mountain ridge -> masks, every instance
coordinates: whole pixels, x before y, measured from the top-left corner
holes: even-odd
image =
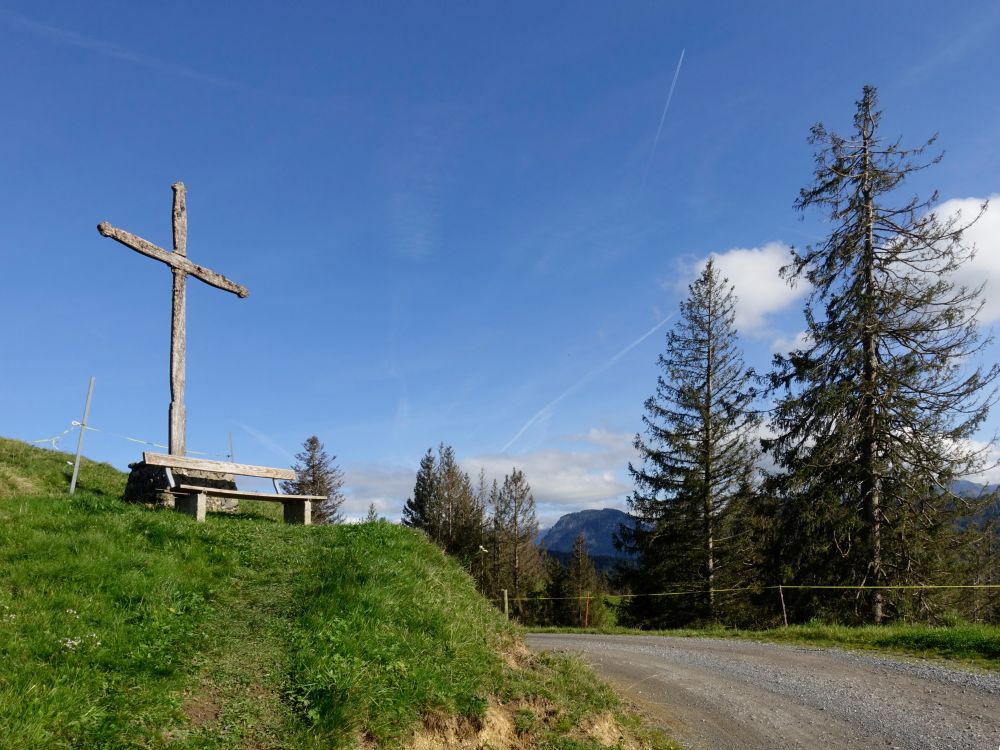
[[[588,555],[592,558],[632,559],[630,555],[614,547],[613,536],[622,524],[631,526],[633,521],[627,513],[615,508],[587,509],[562,515],[551,527],[539,532],[538,543],[547,551],[561,557],[571,552],[576,537],[582,533],[586,539]],[[961,497],[973,499],[989,495],[1000,490],[1000,484],[979,483],[968,480],[956,480],[951,485],[954,492]],[[1000,500],[999,498],[971,518],[977,523],[992,518],[1000,519]]]

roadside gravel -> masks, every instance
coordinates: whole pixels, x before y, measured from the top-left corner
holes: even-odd
[[[605,677],[688,750],[745,750],[781,748],[838,748],[842,749],[895,748],[901,750],[956,749],[996,750],[1000,745],[1000,675],[957,670],[929,661],[903,660],[831,649],[717,639],[547,634],[528,634],[531,649],[578,652]]]

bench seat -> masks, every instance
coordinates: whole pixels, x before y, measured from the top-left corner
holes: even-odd
[[[185,484],[180,484],[172,491],[176,492],[189,493],[204,492],[208,494],[237,499],[278,502],[317,501],[325,500],[327,496],[299,495],[291,495],[272,493],[253,492],[220,488],[208,488]]]
[[[284,523],[311,524],[312,503],[327,500],[326,496],[284,494],[278,491],[278,480],[291,481],[297,479],[294,470],[232,463],[145,452],[144,457],[145,464],[164,467],[168,485],[167,491],[173,495],[175,510],[190,515],[200,522],[205,521],[208,497],[251,500],[282,503]],[[182,471],[186,469],[222,474],[270,478],[275,487],[276,493],[254,492],[226,488],[208,487],[182,482],[175,482],[171,469]]]

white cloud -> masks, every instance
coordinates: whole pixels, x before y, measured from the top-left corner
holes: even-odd
[[[415,481],[416,467],[367,465],[347,468],[344,472],[344,492],[346,499],[341,509],[345,516],[351,520],[364,517],[370,504],[374,503],[379,514],[391,520],[399,520],[406,498],[411,495]]]
[[[565,437],[557,447],[517,454],[503,452],[469,457],[460,460],[460,465],[475,482],[481,468],[485,470],[489,482],[496,478],[499,484],[514,467],[524,472],[535,498],[537,516],[542,526],[551,525],[562,515],[584,509],[611,507],[625,509],[624,497],[633,488],[627,472],[628,463],[638,460],[632,444],[635,435],[594,428],[585,433]],[[417,466],[413,467],[368,465],[345,468],[344,489],[346,500],[341,509],[348,521],[364,518],[370,503],[374,503],[379,514],[391,520],[399,520],[406,498],[412,494]]]
[[[980,315],[980,323],[984,325],[1000,319],[1000,194],[994,194],[989,197],[990,205],[985,214],[963,234],[963,242],[977,247],[976,257],[957,271],[953,278],[958,284],[974,287],[986,282],[983,295],[985,304]],[[970,221],[976,217],[984,200],[980,198],[950,199],[936,207],[934,213],[943,218],[953,216],[961,211],[961,220]]]
[[[790,247],[783,242],[775,241],[755,248],[735,248],[710,254],[722,274],[734,285],[737,299],[735,324],[741,333],[769,335],[773,316],[802,298],[809,290],[809,284],[802,279],[793,287],[779,277],[779,269],[790,261]],[[989,196],[990,205],[985,214],[965,232],[964,241],[977,247],[976,257],[957,271],[953,279],[958,283],[973,287],[986,282],[984,294],[985,304],[979,321],[985,325],[1000,319],[1000,193]],[[950,217],[961,211],[962,218],[968,221],[976,217],[984,201],[981,197],[947,200],[934,209],[940,217]],[[685,267],[684,279],[676,285],[681,294],[704,266],[707,257]],[[800,333],[794,340],[785,336],[777,337],[773,345],[774,350],[785,350],[803,342]]]
[[[777,337],[772,343],[772,351],[783,354],[804,348],[810,340],[810,336],[808,332],[804,330],[791,337],[783,336]]]
[[[737,299],[734,324],[741,333],[758,334],[767,333],[770,323],[770,316],[786,308],[804,295],[810,286],[802,280],[792,287],[779,274],[780,269],[790,261],[790,247],[781,242],[770,242],[761,247],[749,248],[735,248],[721,252],[714,252],[710,255],[723,275],[734,286]],[[701,270],[709,258],[704,258],[688,268],[687,278],[681,286],[685,290],[687,285]]]
[[[489,482],[495,479],[499,482],[516,467],[525,473],[535,498],[538,518],[542,526],[550,525],[564,514],[587,508],[618,507],[624,509],[624,495],[632,489],[627,477],[627,464],[636,457],[632,445],[633,435],[594,428],[586,433],[563,438],[574,447],[568,449],[559,447],[519,454],[501,453],[480,455],[460,460],[461,466],[475,481],[481,469],[485,470]],[[391,520],[399,520],[406,499],[412,494],[417,467],[367,465],[346,468],[344,482],[345,502],[341,509],[348,521],[364,518],[370,503],[374,503],[379,514]]]
[[[976,473],[961,478],[978,483],[1000,484],[1000,450],[995,443],[973,439],[964,439],[960,445],[961,450],[977,452],[982,462],[982,469]]]
[[[523,472],[532,489],[540,522],[543,526],[550,525],[562,515],[587,508],[624,507],[624,496],[632,489],[626,473],[628,462],[637,460],[632,444],[634,435],[595,428],[586,433],[567,437],[565,441],[574,445],[571,449],[553,448],[518,454],[501,453],[476,456],[461,461],[462,467],[471,475],[476,475],[482,467],[490,480],[495,478],[499,483],[515,467]]]

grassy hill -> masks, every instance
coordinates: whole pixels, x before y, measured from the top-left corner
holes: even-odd
[[[0,748],[202,748],[471,747],[572,749],[672,747],[664,736],[647,731],[583,665],[571,658],[529,655],[514,628],[476,593],[467,574],[417,533],[386,523],[331,527],[286,526],[251,508],[236,516],[211,516],[205,525],[175,513],[125,505],[119,499],[126,478],[110,466],[84,462],[76,497],[66,496],[70,456],[0,438],[0,740]]]

